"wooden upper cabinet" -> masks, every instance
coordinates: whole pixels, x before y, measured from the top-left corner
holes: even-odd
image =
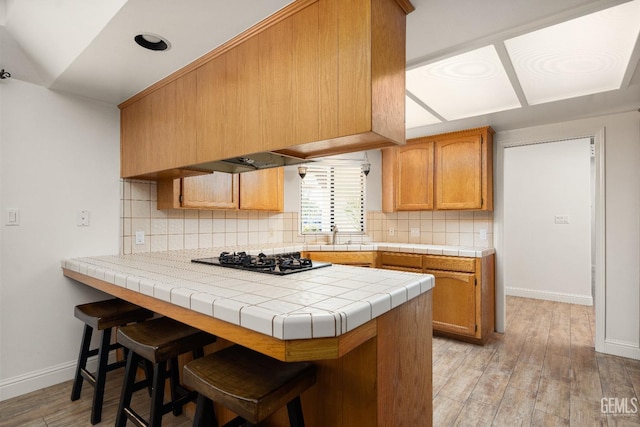
[[[164,180],[158,180],[158,195],[157,209],[230,209],[274,211],[282,211],[284,207],[284,168],[272,168],[257,171],[234,174],[219,172],[198,176]]]
[[[240,173],[240,209],[247,210],[280,211],[284,210],[284,168],[272,168],[255,171]]]
[[[493,210],[493,146],[492,142],[493,130],[488,127],[450,134],[443,138],[435,141],[435,208],[442,210]]]
[[[214,173],[196,176],[173,179],[164,179],[158,180],[157,189],[157,209],[239,209],[239,179],[237,174],[214,172]]]
[[[239,206],[239,200],[238,175],[219,172],[215,172],[211,174],[191,177],[186,177],[181,180],[181,207],[186,208],[192,208],[205,209],[209,208],[224,209],[237,209]]]
[[[171,171],[194,173],[198,166],[213,161],[267,151],[302,158],[308,158],[404,144],[405,64],[406,14],[413,9],[407,0],[298,0],[219,47],[120,105],[122,112],[122,177],[156,179],[172,175]]]
[[[190,72],[154,91],[121,109],[121,176],[128,177],[148,175],[152,178],[156,177],[154,173],[192,164],[196,162],[196,132],[195,127],[196,97],[196,72]]]
[[[482,165],[481,161],[482,145],[482,135],[473,135],[444,141],[437,141],[435,150],[436,190],[437,209],[481,209],[483,200],[481,188],[482,180]]]
[[[427,142],[422,144],[412,145],[401,147],[397,149],[397,166],[396,183],[397,187],[396,200],[396,209],[401,210],[431,210],[434,208],[433,197],[433,186],[434,172],[433,168],[434,160],[434,146],[433,142]]]
[[[408,140],[405,147],[384,148],[382,158],[383,178],[382,205],[385,212],[413,210],[485,210],[489,211],[493,209],[493,149],[492,140],[493,130],[489,127],[485,127],[446,134],[422,137]]]

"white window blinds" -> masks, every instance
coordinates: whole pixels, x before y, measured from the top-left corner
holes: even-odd
[[[337,225],[339,232],[363,233],[365,229],[365,185],[366,181],[360,163],[348,162],[348,164],[315,164],[307,166],[307,174],[300,182],[300,199],[301,233],[330,233],[333,225]]]

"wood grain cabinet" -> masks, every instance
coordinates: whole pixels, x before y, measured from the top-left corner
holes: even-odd
[[[122,177],[158,180],[202,173],[207,162],[267,151],[302,158],[309,158],[395,145],[404,144],[405,63],[406,14],[414,9],[408,0],[300,0],[294,2],[231,40],[119,105],[121,112]]]
[[[157,209],[210,209],[278,211],[282,211],[284,206],[284,173],[283,168],[274,168],[238,174],[233,174],[220,172],[204,175],[158,181]]]
[[[382,165],[383,171],[383,212],[415,210],[470,210],[489,211],[493,210],[493,130],[489,127],[468,130],[407,140],[407,146],[383,149]]]
[[[303,256],[311,259],[311,260],[327,262],[337,264],[367,267],[376,267],[376,252],[368,251],[307,251],[302,254]]]
[[[495,328],[495,308],[494,255],[478,258],[426,255],[392,252],[381,252],[378,258],[380,268],[427,273],[435,276],[435,286],[433,290],[433,333],[444,335],[483,345],[492,334]]]
[[[276,211],[283,211],[284,207],[284,168],[273,168],[256,171],[242,173],[239,178],[240,194],[240,209],[247,210]]]
[[[121,106],[121,177],[145,176],[157,179],[156,172],[196,163],[197,158],[196,147],[196,72],[190,72],[125,106]]]

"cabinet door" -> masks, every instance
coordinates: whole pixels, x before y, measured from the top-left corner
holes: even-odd
[[[239,178],[240,196],[240,209],[247,210],[283,211],[284,174],[284,170],[280,167],[241,173]]]
[[[435,142],[435,182],[436,190],[435,199],[436,209],[481,209],[483,205],[482,192],[482,135],[478,134],[454,139],[439,141]]]
[[[434,330],[459,334],[472,337],[476,337],[476,307],[475,274],[432,270],[426,270],[426,273],[435,275],[435,286],[433,290],[433,326]]]
[[[429,210],[433,209],[433,172],[434,146],[433,141],[417,145],[405,146],[398,149],[396,157],[397,164],[396,181],[396,210]]]
[[[121,176],[127,178],[196,164],[196,135],[195,130],[196,94],[196,79],[195,72],[190,72],[129,105],[121,109]]]
[[[181,207],[186,208],[208,208],[237,209],[239,205],[238,200],[239,193],[238,188],[238,176],[233,174],[220,172],[211,173],[213,174],[182,178],[181,199]]]

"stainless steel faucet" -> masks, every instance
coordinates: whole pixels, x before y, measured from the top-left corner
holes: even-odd
[[[337,225],[333,225],[331,230],[332,232],[331,243],[329,243],[333,245],[337,244],[337,238],[336,240],[338,229]]]

